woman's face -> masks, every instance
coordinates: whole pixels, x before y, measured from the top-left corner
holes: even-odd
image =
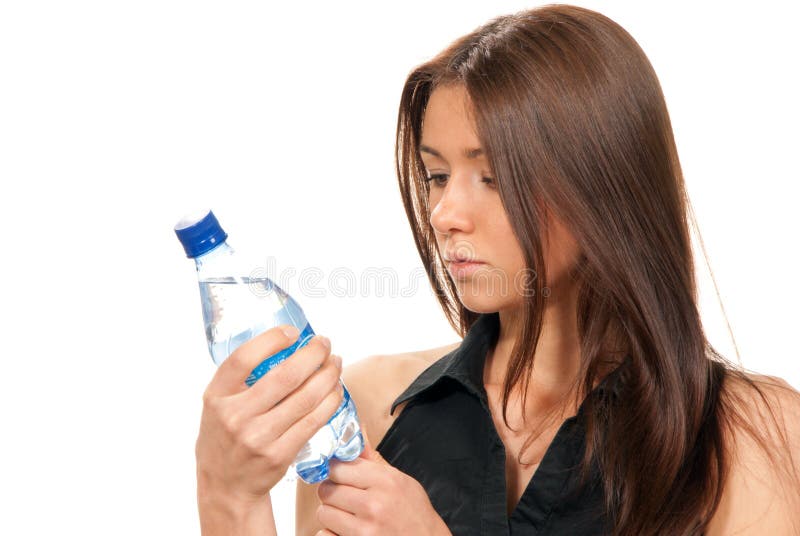
[[[426,171],[429,187],[430,220],[442,259],[453,279],[463,305],[470,310],[483,313],[515,308],[522,304],[525,295],[533,292],[535,272],[526,268],[522,250],[513,232],[496,186],[494,175],[475,132],[474,124],[468,114],[470,104],[464,86],[439,86],[432,92],[424,115],[420,152]],[[577,256],[577,248],[569,232],[558,222],[550,218],[548,238],[543,245],[550,291],[555,294],[559,282],[566,274]],[[482,263],[465,272],[449,260],[455,257],[463,257]]]

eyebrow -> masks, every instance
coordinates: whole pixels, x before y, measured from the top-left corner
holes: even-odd
[[[463,153],[465,157],[469,159],[473,159],[477,157],[486,154],[482,148],[476,148],[474,149],[466,149]],[[419,149],[421,153],[422,152],[428,153],[436,157],[444,159],[440,153],[434,149],[428,146],[421,144]]]

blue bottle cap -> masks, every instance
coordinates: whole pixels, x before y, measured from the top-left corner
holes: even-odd
[[[200,212],[186,215],[176,225],[174,230],[186,253],[188,258],[194,258],[210,251],[226,240],[228,235],[224,231],[211,210],[204,210]]]

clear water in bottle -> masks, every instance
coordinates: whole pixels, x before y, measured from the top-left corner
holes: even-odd
[[[250,387],[269,371],[308,343],[315,334],[302,309],[294,299],[270,279],[265,277],[253,278],[240,275],[243,270],[236,263],[233,249],[226,242],[227,237],[211,212],[207,211],[203,216],[185,218],[177,224],[175,230],[189,257],[196,261],[205,329],[210,355],[218,366],[244,342],[277,325],[286,324],[295,325],[301,333],[293,345],[270,356],[257,366],[244,381]],[[297,475],[309,484],[327,479],[330,459],[334,457],[343,461],[353,461],[363,451],[364,443],[355,406],[342,380],[343,401],[329,420],[298,453],[292,465]]]

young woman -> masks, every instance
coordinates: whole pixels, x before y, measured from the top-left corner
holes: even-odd
[[[552,5],[493,19],[409,74],[401,99],[397,135],[397,171],[403,199],[420,254],[447,318],[464,337],[460,344],[410,354],[370,357],[345,369],[342,375],[356,403],[369,445],[359,460],[332,464],[329,480],[316,486],[297,483],[297,533],[302,535],[413,534],[625,534],[800,534],[800,395],[780,379],[747,374],[727,362],[706,340],[699,315],[689,228],[691,213],[663,94],[649,61],[630,35],[608,18],[584,8]],[[247,390],[241,381],[260,360],[292,342],[275,328],[242,347],[221,366],[207,391],[198,447],[198,495],[204,532],[269,533],[274,527],[268,493],[296,452],[338,405],[337,366],[322,338]]]

